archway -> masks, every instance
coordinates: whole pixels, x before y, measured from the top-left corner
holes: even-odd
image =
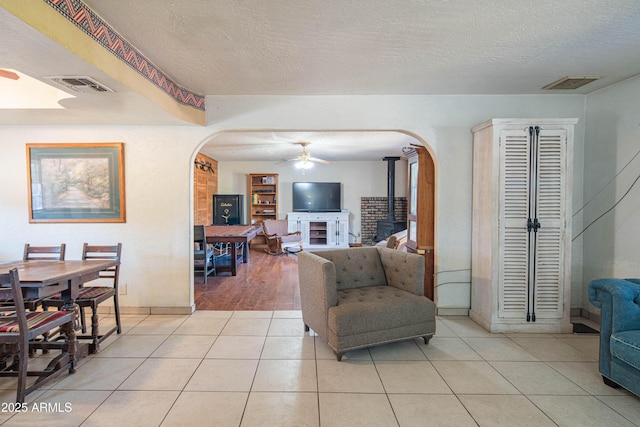
[[[219,193],[232,194],[242,194],[247,191],[246,176],[253,172],[269,172],[278,167],[282,177],[281,184],[282,206],[278,206],[279,216],[283,220],[290,208],[285,201],[291,197],[289,183],[294,179],[291,163],[282,162],[283,158],[290,157],[292,141],[298,141],[302,138],[313,141],[311,148],[313,154],[323,158],[328,157],[335,162],[332,170],[327,168],[305,174],[304,179],[320,181],[340,181],[347,184],[343,193],[346,205],[352,215],[352,238],[357,239],[362,226],[360,205],[362,196],[386,196],[386,164],[381,158],[390,155],[399,155],[406,160],[401,148],[413,145],[422,146],[426,155],[426,170],[431,170],[431,177],[426,188],[428,197],[421,201],[429,212],[427,225],[424,229],[430,237],[426,259],[428,276],[427,295],[434,297],[433,286],[433,274],[436,256],[435,247],[435,164],[429,147],[423,139],[406,131],[388,130],[383,131],[351,130],[331,131],[321,130],[301,131],[281,130],[232,130],[217,132],[204,140],[193,153],[192,162],[200,152],[217,160],[220,166],[219,177]],[[396,172],[401,176],[396,186],[404,186],[398,197],[406,196],[407,169],[405,165]],[[349,142],[338,147],[327,142],[330,137]],[[383,136],[394,142],[385,146],[376,144]],[[250,156],[251,151],[261,153],[263,159],[257,160]],[[195,295],[193,273],[191,283],[191,296]],[[366,182],[381,179],[382,185]],[[194,172],[192,168],[191,190],[194,186]],[[191,192],[192,208],[195,193]],[[288,155],[282,154],[282,149],[288,150]],[[417,250],[422,254],[422,247]],[[191,224],[194,221],[192,212]]]

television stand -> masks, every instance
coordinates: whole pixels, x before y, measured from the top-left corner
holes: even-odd
[[[304,249],[323,249],[348,248],[349,224],[349,210],[344,210],[340,212],[291,212],[287,214],[288,226],[288,232],[300,232]]]

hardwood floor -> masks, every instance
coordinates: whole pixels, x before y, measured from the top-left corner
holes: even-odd
[[[194,297],[197,310],[300,310],[300,299],[298,279],[297,257],[293,255],[270,256],[261,250],[251,250],[249,264],[239,264],[236,276],[232,276],[228,273],[222,273],[217,276],[209,276],[207,286],[200,275],[196,275],[194,287]]]

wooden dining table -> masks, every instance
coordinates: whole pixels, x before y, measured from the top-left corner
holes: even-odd
[[[219,272],[231,272],[232,276],[236,276],[237,272],[237,262],[240,257],[243,263],[249,263],[249,242],[262,230],[262,226],[240,225],[220,225],[218,226],[214,225],[212,226],[205,226],[206,242],[213,244],[218,243],[229,244],[230,252],[228,265],[216,265],[216,274]],[[239,255],[237,249],[241,245],[241,252]]]
[[[24,261],[0,261],[0,274],[8,273],[12,268],[17,268],[22,291],[25,298],[46,298],[60,293],[67,304],[62,309],[78,313],[78,307],[75,301],[83,284],[99,278],[99,272],[108,268],[119,265],[120,260],[70,260],[66,261],[36,260]],[[65,332],[69,341],[67,350],[69,357],[69,372],[75,372],[78,359],[87,355],[92,350],[89,343],[78,343],[75,331],[78,321],[73,329]]]

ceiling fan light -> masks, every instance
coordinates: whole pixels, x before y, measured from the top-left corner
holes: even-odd
[[[298,161],[297,163],[296,161],[295,167],[299,169],[310,169],[313,165],[311,162],[307,161]]]

